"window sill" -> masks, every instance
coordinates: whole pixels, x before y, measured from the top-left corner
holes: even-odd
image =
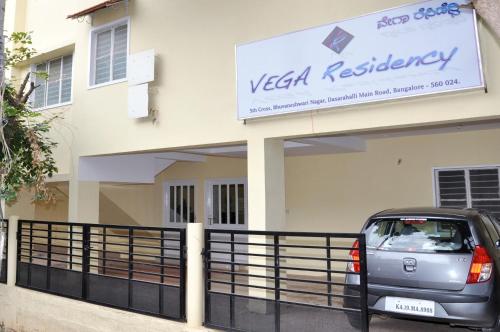
[[[107,82],[88,86],[88,90],[90,90],[98,88],[107,86],[121,83],[126,82],[127,82],[128,79],[126,78],[122,78],[124,79],[120,79]]]
[[[34,108],[31,110],[38,112],[49,110],[66,106],[70,106],[74,102],[70,101],[68,102],[57,104],[52,105],[38,108]]]

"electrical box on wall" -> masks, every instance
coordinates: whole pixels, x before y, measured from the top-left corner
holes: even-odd
[[[128,61],[128,85],[137,85],[147,83],[154,81],[155,50],[153,49],[144,51],[133,54],[130,55]]]
[[[149,83],[154,81],[155,53],[153,49],[129,55],[128,64],[128,114],[130,118],[141,118],[148,117],[149,113],[149,97],[148,93],[149,89]]]
[[[128,114],[130,118],[141,118],[149,116],[149,108],[148,84],[142,84],[133,86],[129,86],[128,91]]]

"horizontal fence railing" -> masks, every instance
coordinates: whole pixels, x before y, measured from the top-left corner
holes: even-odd
[[[223,230],[205,230],[205,326],[214,328],[232,331],[344,331],[353,330],[349,320],[364,331],[368,330],[366,246],[364,234],[316,233],[241,231]],[[347,268],[347,264],[356,264],[357,267]]]
[[[49,222],[19,220],[18,228],[17,285],[23,287],[117,308],[179,320],[185,320],[185,229],[180,229],[71,223]]]
[[[0,283],[7,283],[7,266],[8,244],[8,220],[6,219],[0,219],[0,250],[2,250],[1,254],[0,255]],[[2,246],[2,240],[3,242],[3,249]]]

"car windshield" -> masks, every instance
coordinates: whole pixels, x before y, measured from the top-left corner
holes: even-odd
[[[381,219],[372,221],[366,231],[367,247],[372,249],[392,251],[417,252],[448,252],[453,253],[466,252],[470,252],[474,246],[469,228],[466,222],[458,220],[417,218],[395,218],[393,219]]]

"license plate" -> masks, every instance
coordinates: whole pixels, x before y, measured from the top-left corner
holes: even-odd
[[[423,316],[435,316],[435,302],[433,301],[406,298],[390,297],[386,297],[385,306],[385,310],[388,311],[407,314]]]

